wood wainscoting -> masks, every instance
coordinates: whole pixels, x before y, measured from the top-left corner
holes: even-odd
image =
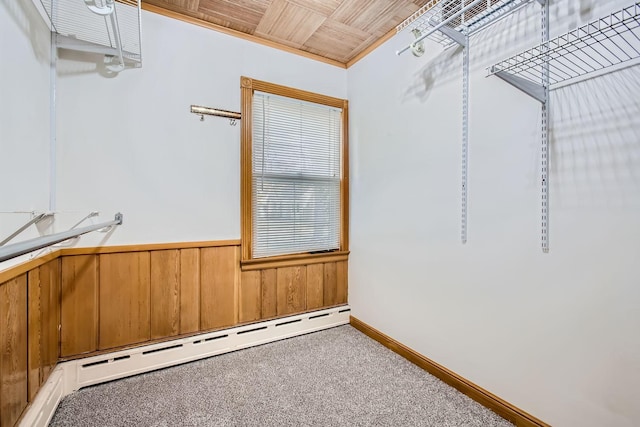
[[[0,427],[13,426],[17,421],[29,402],[32,402],[41,385],[45,382],[58,360],[59,350],[60,282],[60,262],[58,257],[48,257],[30,264],[30,270],[25,271],[20,267],[16,268],[18,274],[0,285]]]
[[[240,240],[63,249],[17,266],[0,273],[0,427],[13,427],[59,360],[78,358],[274,318],[347,304],[347,261],[341,261],[244,271],[240,268]]]

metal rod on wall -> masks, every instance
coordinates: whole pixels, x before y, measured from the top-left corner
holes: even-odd
[[[208,107],[193,105],[191,105],[191,113],[202,115],[210,115],[214,116],[227,118],[231,119],[240,120],[241,118],[241,112],[236,112]]]
[[[123,221],[123,217],[121,213],[115,215],[114,220],[86,227],[70,230],[52,235],[44,236],[9,245],[0,248],[0,262],[5,261],[30,252],[47,247],[78,236],[104,228],[117,225],[121,225]]]

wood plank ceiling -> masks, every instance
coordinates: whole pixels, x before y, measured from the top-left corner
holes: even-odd
[[[168,11],[175,12],[167,15],[194,22],[194,19],[215,25],[207,25],[213,28],[219,27],[252,36],[265,41],[270,45],[288,50],[295,49],[308,56],[323,58],[346,66],[391,31],[400,23],[429,1],[426,0],[234,0],[143,0],[143,7],[161,13]]]

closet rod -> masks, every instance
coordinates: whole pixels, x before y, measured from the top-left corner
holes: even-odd
[[[0,246],[3,246],[21,233],[33,224],[37,223],[45,218],[54,215],[51,213],[42,213],[38,215],[29,220],[29,221],[19,228],[6,238],[0,242]]]
[[[396,52],[397,55],[399,55],[410,49],[415,45],[431,35],[452,21],[458,18],[470,9],[476,6],[484,0],[474,0],[473,2],[464,7],[460,10],[453,14],[419,37],[410,44],[401,49]]]
[[[5,261],[36,250],[41,249],[84,234],[104,228],[117,225],[121,225],[123,221],[123,215],[120,213],[116,213],[114,220],[81,228],[73,229],[63,232],[31,239],[13,244],[4,247],[0,247],[0,262]]]
[[[191,113],[202,115],[204,114],[209,115],[239,120],[241,119],[241,113],[232,111],[224,110],[208,107],[193,105],[191,105]]]

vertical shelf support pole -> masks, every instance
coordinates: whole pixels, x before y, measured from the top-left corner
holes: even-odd
[[[468,195],[468,124],[469,98],[469,36],[466,30],[464,34],[463,61],[463,85],[462,92],[463,96],[462,103],[462,137],[461,188],[461,241],[464,245],[467,241],[467,217]]]
[[[541,29],[542,43],[544,43],[544,64],[542,70],[542,83],[545,101],[542,103],[541,118],[541,246],[544,253],[549,253],[549,116],[549,63],[547,55],[549,36],[549,0],[543,1],[537,0],[541,2]]]

